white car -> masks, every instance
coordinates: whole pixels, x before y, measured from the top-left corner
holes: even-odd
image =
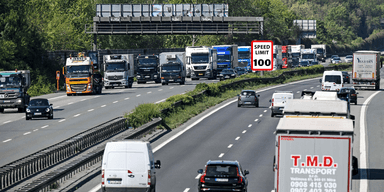
[[[340,58],[341,57],[334,57],[332,60],[332,64],[338,64],[342,62]]]
[[[347,55],[345,58],[345,63],[352,63],[353,59],[353,56],[351,55]]]

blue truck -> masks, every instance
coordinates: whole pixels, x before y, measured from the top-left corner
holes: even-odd
[[[234,68],[238,67],[238,46],[236,45],[217,45],[212,48],[217,50],[217,69],[218,73],[222,73],[220,72],[224,69],[236,69]]]
[[[238,67],[244,68],[246,71],[251,72],[251,46],[239,46],[238,49]]]

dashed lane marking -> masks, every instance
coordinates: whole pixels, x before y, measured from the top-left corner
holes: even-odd
[[[242,133],[243,133],[243,134],[247,132],[245,129]]]
[[[39,131],[37,130],[39,129],[35,129],[35,130],[32,131],[34,132]]]
[[[175,87],[171,87],[168,89],[173,89]]]
[[[94,110],[95,109],[89,109],[88,112],[90,112]]]
[[[78,114],[74,115],[74,117],[77,117],[81,115],[82,114]]]
[[[190,189],[191,188],[187,188],[182,192],[188,192]]]
[[[60,108],[62,106],[55,106],[55,108]]]
[[[257,119],[253,120],[256,122],[259,120]]]
[[[224,153],[222,153],[217,157],[222,158],[224,155]]]
[[[248,127],[251,127],[252,125],[253,124],[249,124]]]
[[[310,87],[310,89],[313,89],[315,87]]]
[[[264,113],[268,111],[266,110],[264,110]]]
[[[195,179],[199,179],[200,178],[202,174],[198,174],[195,178]]]
[[[13,139],[6,139],[8,140],[4,140],[3,143],[5,143],[11,141]]]
[[[304,89],[304,91],[307,91],[307,89]]]
[[[2,124],[6,124],[11,122],[13,121],[6,121]]]
[[[114,101],[113,103],[118,103],[118,101]]]
[[[148,92],[147,93],[147,94],[151,94],[153,92],[150,91]]]
[[[42,128],[43,129],[48,127],[50,125],[46,125],[40,128]]]
[[[67,119],[63,119],[59,121],[57,122],[63,122]]]
[[[31,133],[32,132],[27,132],[22,135],[27,135]]]
[[[131,99],[128,97],[123,100],[126,100]]]
[[[260,114],[259,117],[262,117],[264,115]]]
[[[102,108],[106,106],[107,105],[103,105],[101,106]]]
[[[300,93],[300,91],[297,91],[297,93]]]
[[[157,91],[162,91],[164,89],[160,89]]]
[[[138,94],[137,96],[136,94],[136,97],[140,97],[141,95],[142,94]]]
[[[230,146],[229,144],[227,148],[231,148],[233,145],[234,144],[230,144]]]
[[[240,138],[241,137],[236,137],[235,141],[236,140],[239,140]]]

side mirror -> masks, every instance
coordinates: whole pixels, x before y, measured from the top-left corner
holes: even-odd
[[[53,104],[50,104],[51,107]]]
[[[197,173],[202,174],[203,174],[203,169],[199,169],[197,172]]]
[[[350,119],[353,120],[355,120],[355,116],[354,115],[350,115]]]
[[[154,165],[156,169],[160,169],[161,168],[161,164],[160,160],[157,160]]]
[[[269,100],[269,102],[272,102],[272,100]]]
[[[257,95],[257,97],[260,97],[260,95]]]
[[[322,79],[319,79],[319,82],[322,83]]]
[[[359,94],[357,91],[356,94]]]
[[[237,96],[240,96],[238,93]]]
[[[248,170],[244,170],[244,176],[249,174],[249,171]]]
[[[357,175],[358,173],[358,160],[354,155],[352,158],[352,175]]]

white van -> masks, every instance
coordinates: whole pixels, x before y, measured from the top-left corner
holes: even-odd
[[[277,92],[273,93],[271,101],[270,99],[271,105],[271,117],[273,117],[277,114],[283,115],[283,110],[285,106],[287,100],[289,99],[293,99],[294,97],[292,91],[275,91]]]
[[[111,142],[107,142],[104,152],[102,163],[102,177],[101,188],[103,192],[118,192],[122,191],[127,192],[155,192],[156,182],[155,168],[159,169],[161,165],[160,161],[158,160],[154,162],[152,150],[149,142],[130,140],[123,140],[125,141]]]
[[[326,91],[336,91],[338,92],[343,86],[343,76],[341,71],[324,71],[322,79],[319,81],[322,83],[321,88],[321,90]]]

